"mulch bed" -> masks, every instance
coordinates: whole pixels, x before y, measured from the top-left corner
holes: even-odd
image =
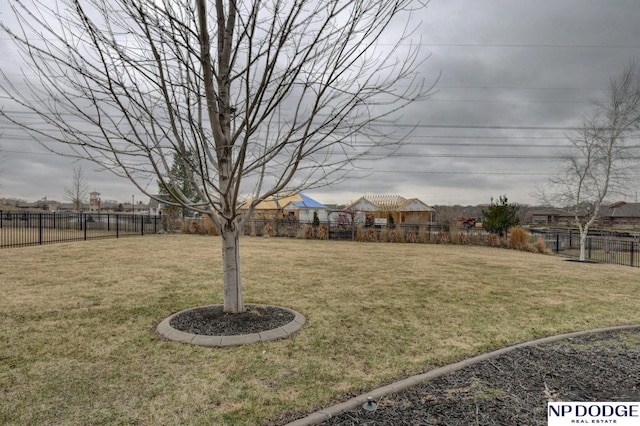
[[[287,310],[272,306],[245,305],[246,311],[242,313],[234,314],[223,313],[223,305],[210,306],[197,308],[180,313],[171,319],[170,324],[174,329],[188,333],[211,336],[227,336],[257,333],[278,328],[289,323],[294,319],[295,315]]]
[[[640,401],[640,334],[636,331],[626,331],[587,335],[538,346],[520,348],[492,359],[474,364],[463,369],[379,400],[376,410],[372,412],[360,408],[346,412],[327,421],[321,425],[413,425],[547,425],[547,401]]]
[[[460,370],[378,400],[375,412],[359,408],[345,412],[322,423],[326,426],[377,425],[547,425],[547,401],[640,401],[640,330],[591,334],[537,346],[519,348],[491,359],[474,364]],[[282,326],[292,321],[294,316],[291,312],[272,306],[246,305],[247,311],[241,314],[225,314],[220,305],[193,309],[179,314],[170,321],[172,327],[185,332],[206,335],[236,335],[256,333]],[[281,416],[277,424],[285,423],[301,416],[292,413]]]

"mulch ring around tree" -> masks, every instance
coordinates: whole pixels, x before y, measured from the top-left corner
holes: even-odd
[[[459,370],[377,399],[375,411],[367,411],[360,406],[317,424],[330,425],[506,425],[547,425],[547,402],[554,401],[640,402],[640,333],[638,329],[627,330],[588,334],[533,346],[520,347],[491,358],[469,365]]]
[[[159,335],[166,339],[182,343],[213,347],[223,347],[244,345],[275,340],[289,337],[302,329],[306,321],[305,317],[301,314],[288,308],[266,305],[255,305],[245,304],[246,312],[231,314],[225,313],[222,305],[203,306],[184,310],[176,313],[161,321],[156,328]]]
[[[241,313],[233,314],[224,313],[222,305],[213,305],[184,311],[173,317],[169,324],[176,329],[188,333],[213,336],[226,336],[258,333],[284,326],[292,321],[295,315],[290,311],[274,306],[265,306],[245,305],[246,311]]]

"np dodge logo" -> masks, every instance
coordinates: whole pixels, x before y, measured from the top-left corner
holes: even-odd
[[[624,426],[631,425],[640,426],[640,402],[548,402],[548,426],[557,426],[583,424],[612,424]]]

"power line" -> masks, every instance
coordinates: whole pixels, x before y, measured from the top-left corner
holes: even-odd
[[[449,129],[501,130],[557,130],[568,131],[575,130],[580,126],[575,126],[571,127],[567,126],[542,126],[524,125],[518,126],[496,125],[483,125],[461,124],[433,124],[409,123],[373,122],[368,126],[373,127],[380,127],[409,128],[407,129],[416,128]],[[5,111],[4,115],[32,114],[30,111]],[[112,116],[113,120],[117,121],[117,116]],[[70,113],[69,116],[74,117]],[[6,128],[11,130],[11,127]],[[82,122],[84,120],[78,120]]]
[[[639,49],[640,45],[623,45],[583,44],[535,44],[513,43],[420,43],[419,47],[449,47],[472,48],[484,47],[491,48],[527,48],[560,49],[564,48],[575,49],[593,48],[594,49]]]
[[[374,170],[370,172],[373,174],[381,173],[386,174],[390,173],[397,174],[420,174],[453,175],[505,175],[528,176],[548,176],[550,173],[538,172],[482,172],[462,171],[458,172],[454,171],[430,171],[424,170],[420,171],[412,170]]]

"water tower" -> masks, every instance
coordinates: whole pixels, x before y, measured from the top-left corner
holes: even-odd
[[[100,210],[100,193],[96,192],[91,192],[90,195],[90,201],[89,199],[90,207],[90,212],[99,212]]]

